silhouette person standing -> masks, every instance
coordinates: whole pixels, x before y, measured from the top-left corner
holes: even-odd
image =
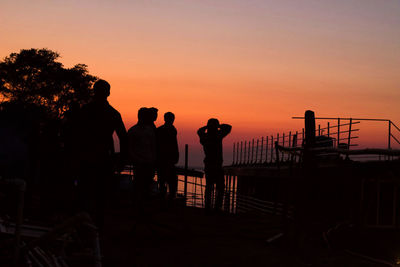
[[[197,132],[200,138],[200,143],[202,144],[205,155],[204,163],[205,167],[206,186],[205,193],[205,206],[207,213],[211,208],[211,195],[214,188],[214,183],[216,186],[216,193],[215,210],[220,212],[222,205],[224,190],[224,175],[222,167],[223,159],[223,155],[222,140],[231,132],[232,126],[227,124],[219,124],[219,120],[212,118],[208,120],[207,126],[200,128]]]
[[[110,84],[104,80],[98,80],[93,87],[94,94],[92,102],[82,107],[79,117],[79,125],[80,137],[78,141],[80,150],[78,152],[80,165],[80,173],[78,181],[78,198],[82,209],[86,211],[91,215],[98,226],[102,228],[104,220],[105,201],[108,187],[114,172],[113,167],[112,157],[114,153],[113,134],[115,131],[120,141],[120,150],[122,158],[124,158],[126,145],[126,130],[119,112],[108,103],[107,98],[110,94]]]
[[[166,192],[166,183],[168,184],[169,190],[169,198],[171,201],[175,197],[177,190],[177,176],[176,172],[175,167],[179,159],[179,153],[177,139],[177,131],[173,124],[175,119],[175,115],[170,112],[164,113],[164,118],[165,124],[157,128],[156,132],[157,142],[157,172],[158,176],[160,193],[163,199],[165,198]]]
[[[129,158],[133,166],[134,177],[133,186],[133,196],[136,215],[141,215],[144,211],[144,202],[151,196],[151,188],[155,174],[156,160],[156,138],[154,122],[156,118],[156,109],[142,108],[138,111],[138,123],[128,130],[128,146]]]

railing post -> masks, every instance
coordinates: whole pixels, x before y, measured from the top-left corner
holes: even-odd
[[[239,142],[237,142],[236,145],[237,145],[236,148],[237,152],[236,150],[236,165],[240,164],[239,160],[240,160],[239,146]]]
[[[337,133],[337,148],[339,148],[340,138],[340,118],[338,118],[338,125],[337,130],[338,128]]]
[[[391,125],[392,123],[390,119],[388,122],[388,149],[391,149]]]
[[[243,152],[244,156],[244,160],[243,163],[246,164],[247,163],[246,159],[247,153],[247,148],[246,150],[247,146],[247,141],[245,141],[244,144],[244,154]]]
[[[242,158],[243,154],[243,141],[241,141],[240,144],[240,160],[239,164],[242,164],[243,160],[243,156]]]
[[[328,122],[327,125],[327,136],[330,137],[330,122]]]
[[[269,139],[269,136],[266,136],[266,157],[265,162],[268,163],[268,155],[269,143],[268,145],[269,141],[268,143]]]
[[[251,157],[250,163],[252,164],[253,163],[254,155],[254,139],[253,137],[252,142]]]
[[[271,164],[273,160],[274,146],[273,142],[274,138],[273,135],[271,135],[271,151],[270,160]]]
[[[259,140],[260,139],[257,139],[256,148],[255,159],[254,163],[257,163],[258,155]]]
[[[282,145],[284,148],[285,144],[285,133],[283,133],[282,136]],[[282,160],[280,161],[284,161],[284,153],[282,150],[281,154],[281,158]]]
[[[279,141],[280,137],[279,139],[279,133],[277,133],[277,136],[275,144],[275,148],[276,152],[275,150],[276,154],[275,152],[276,156],[276,161],[279,161],[279,157],[277,147],[278,144],[279,146]]]
[[[188,144],[185,144],[185,164],[184,168],[185,172],[184,177],[184,190],[185,204],[187,200],[187,180],[188,164]]]
[[[233,160],[232,161],[232,165],[235,165],[235,143],[233,143],[233,152],[232,156]]]
[[[349,128],[348,139],[348,149],[350,149],[351,136],[352,126],[352,118],[350,118]]]
[[[247,164],[249,164],[251,159],[250,157],[251,155],[250,145],[251,143],[249,139],[248,146],[248,155]]]
[[[263,148],[264,138],[263,136],[261,140],[261,144],[260,159],[260,163],[262,163],[263,153]]]

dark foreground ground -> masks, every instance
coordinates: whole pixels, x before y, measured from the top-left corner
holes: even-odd
[[[175,207],[166,211],[158,212],[145,221],[138,222],[134,228],[135,221],[128,208],[108,211],[101,245],[104,266],[386,266],[375,262],[352,255],[340,249],[329,249],[322,240],[308,246],[307,253],[296,253],[282,241],[269,243],[265,241],[280,232],[279,218],[269,215],[234,215],[226,214],[206,216],[203,209]]]

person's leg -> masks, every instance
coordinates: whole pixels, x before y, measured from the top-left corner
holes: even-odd
[[[224,174],[222,168],[221,169],[216,171],[216,202],[215,209],[219,211],[222,207],[224,192],[225,183],[224,182]]]
[[[159,166],[157,170],[157,177],[159,189],[160,195],[162,200],[163,199],[164,199],[166,195],[167,189],[166,185],[167,181],[167,171],[165,166]]]
[[[145,177],[143,173],[143,168],[140,166],[135,166],[133,172],[134,170],[133,191],[132,201],[133,203],[133,211],[135,215],[135,216],[139,216],[142,212],[143,206],[143,201],[146,189],[145,188]]]
[[[111,167],[111,162],[103,162],[97,166],[96,170],[96,174],[94,177],[96,181],[94,181],[95,185],[95,216],[94,220],[95,220],[97,226],[101,229],[103,228],[104,222],[106,204],[109,198],[111,188],[110,187],[110,182],[112,178],[113,172],[112,165]]]
[[[176,197],[178,182],[178,177],[176,173],[176,170],[174,165],[172,165],[171,167],[170,165],[169,182],[168,180],[169,190],[169,199],[173,199]]]
[[[211,208],[211,199],[212,193],[214,189],[214,182],[213,175],[211,171],[206,171],[205,177],[206,177],[205,197],[205,208],[208,212]]]

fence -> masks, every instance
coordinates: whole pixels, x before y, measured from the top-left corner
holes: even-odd
[[[233,144],[233,157],[232,164],[233,166],[244,165],[258,165],[275,163],[278,155],[280,161],[285,161],[291,159],[290,155],[280,152],[280,154],[276,154],[276,145],[284,147],[298,147],[304,143],[305,135],[305,128],[299,131],[291,131],[287,133],[277,134],[250,140],[237,142]],[[350,148],[359,145],[352,141],[360,137],[353,135],[360,130],[353,127],[361,122],[357,119],[352,119],[347,123],[342,123],[345,119],[338,118],[336,126],[328,122],[326,127],[323,127],[319,124],[316,130],[317,142],[317,146],[327,146],[331,143],[332,146],[337,148],[342,147]]]
[[[255,139],[240,141],[233,144],[232,166],[261,165],[276,163],[277,158],[282,161],[292,160],[293,154],[284,153],[284,151],[276,152],[277,146],[291,148],[301,147],[304,142],[305,134],[305,128],[298,131],[291,131],[286,133],[271,135]],[[355,127],[363,121],[369,121],[387,123],[387,149],[391,150],[393,147],[393,143],[400,144],[400,128],[392,121],[388,119],[352,118],[341,118],[317,117],[316,120],[328,120],[326,126],[318,125],[316,131],[317,140],[316,147],[330,147],[338,149],[350,149],[360,145],[354,141],[360,137],[355,134],[361,130]],[[375,155],[357,155],[358,159],[393,159],[393,157],[381,157],[379,153]],[[293,117],[293,119],[304,119],[304,117]]]

